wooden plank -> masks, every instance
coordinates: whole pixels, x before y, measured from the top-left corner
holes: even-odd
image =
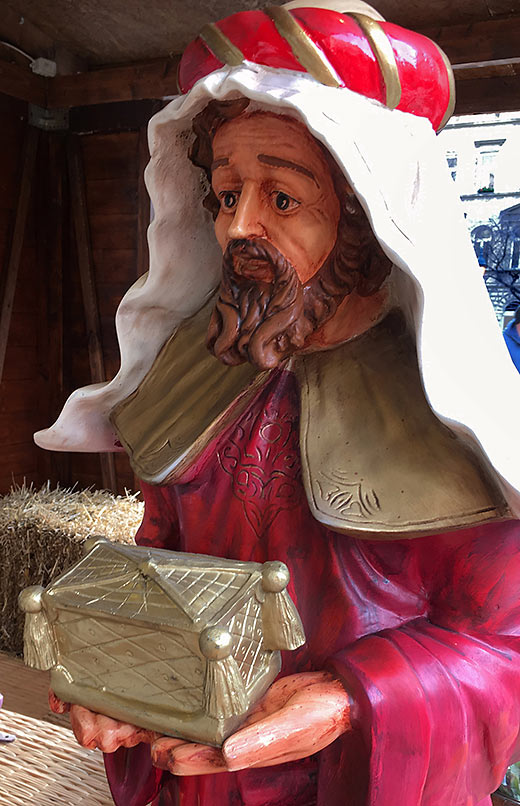
[[[39,131],[28,126],[22,157],[22,168],[15,220],[5,278],[3,286],[0,310],[0,379],[1,381],[11,321],[12,312],[21,255],[24,239],[25,229],[35,167]]]
[[[3,375],[3,381],[18,380],[24,380],[37,377],[39,368],[38,357],[38,351],[36,346],[26,347],[13,346],[9,344],[7,349]]]
[[[56,421],[67,395],[65,374],[64,271],[67,225],[66,221],[68,201],[66,197],[66,135],[61,133],[45,133],[47,153],[45,164],[41,166],[42,175],[41,180],[42,192],[40,196],[38,211],[38,241],[42,246],[42,255],[39,264],[48,267],[44,277],[41,273],[40,296],[43,310],[39,317],[40,373],[44,387],[42,394],[46,403],[45,425]],[[69,456],[67,452],[41,451],[39,455],[42,477],[65,486],[71,485]]]
[[[136,483],[133,471],[131,467],[129,458],[126,453],[116,453],[115,458],[118,476],[119,490],[120,494],[124,493],[125,488],[132,492],[138,491],[139,487]]]
[[[127,289],[136,275],[136,253],[134,249],[97,249],[95,243],[93,243],[93,256],[98,287],[101,283],[105,283],[109,277],[111,282],[123,284]]]
[[[119,283],[104,282],[98,285],[99,295],[99,311],[101,320],[110,319],[114,320],[116,311],[122,298],[132,281],[130,277],[127,282]]]
[[[520,75],[512,77],[498,77],[483,79],[466,80],[457,82],[457,101],[455,111],[455,115],[488,113],[512,111],[518,111],[520,107]]]
[[[89,181],[97,179],[119,179],[127,175],[130,167],[137,164],[139,141],[139,134],[137,130],[117,133],[92,134],[81,138],[82,152],[86,175]]]
[[[5,477],[10,473],[17,474],[31,473],[37,470],[37,448],[34,443],[28,444],[23,444],[3,447],[3,453],[6,455],[2,457],[2,464],[4,468]],[[9,473],[5,473],[6,468]]]
[[[90,216],[90,223],[92,239],[92,243],[96,245],[96,249],[132,250],[136,250],[136,219],[135,215],[128,215],[116,214],[108,216],[102,216],[92,213]]]
[[[29,450],[33,451],[33,440],[32,436],[38,425],[38,415],[33,411],[24,411],[26,412],[6,413],[0,413],[0,443],[3,447],[8,444],[11,446],[18,445],[25,445]],[[4,466],[3,470],[4,474],[6,469]]]
[[[131,177],[124,176],[117,177],[119,178],[87,180],[86,185],[86,193],[88,209],[96,211],[96,215],[109,215],[113,214],[136,215],[138,208],[138,196],[136,184]],[[134,166],[131,162],[127,166],[127,173],[131,173]]]
[[[6,148],[3,143],[1,146],[3,159],[2,160],[2,170],[0,176],[0,210],[4,211],[12,208],[13,204],[13,200],[16,196],[16,185],[18,178],[18,167],[16,159],[6,159]],[[9,151],[19,151],[19,139],[14,148],[10,148]],[[0,113],[3,121],[6,118]]]
[[[13,97],[44,107],[47,105],[47,88],[46,79],[33,73],[29,67],[22,67],[7,61],[0,61],[0,92]]]
[[[125,66],[103,68],[68,76],[56,76],[48,85],[48,108],[78,107],[112,102],[151,99],[157,99],[177,93],[177,72],[179,57],[161,59]]]
[[[136,277],[139,277],[147,271],[149,266],[149,256],[147,234],[148,227],[150,223],[150,216],[151,212],[150,199],[145,185],[144,176],[144,172],[150,158],[147,135],[147,125],[140,128],[139,137],[138,174],[138,211],[137,244],[137,254]]]
[[[514,76],[520,74],[520,57],[514,59],[483,62],[467,65],[454,65],[454,76],[458,82],[466,80],[483,79],[506,76]]]
[[[78,143],[76,138],[70,138],[68,144],[68,164],[71,195],[72,214],[76,241],[78,263],[80,275],[87,332],[89,358],[93,383],[105,381],[102,347],[100,337],[100,329],[99,316],[90,242],[89,226],[85,185]]]
[[[80,475],[87,475],[94,476],[99,473],[99,457],[98,453],[78,452],[71,455],[71,467],[74,478]]]
[[[100,104],[94,104],[90,106],[72,107],[70,111],[69,123],[71,132],[82,134],[125,132],[132,131],[136,132],[149,121],[153,114],[161,108],[164,102],[154,99],[146,99],[138,101],[122,101]]]
[[[2,652],[0,656],[0,678],[2,682],[2,690],[4,694],[4,707],[11,711],[38,719],[42,719],[54,724],[70,727],[69,715],[57,715],[50,711],[48,704],[48,693],[50,682],[50,672],[44,672],[27,667],[22,660]]]
[[[39,390],[33,379],[24,379],[22,380],[10,381],[9,384],[3,381],[0,385],[0,413],[36,412],[41,403]],[[2,454],[1,458],[3,463],[5,457],[5,446],[2,446]]]
[[[100,322],[91,249],[87,203],[79,143],[76,136],[69,137],[67,154],[71,199],[72,215],[76,241],[78,263],[82,289],[91,376],[92,382],[97,383],[106,381],[102,347]],[[112,453],[100,454],[103,486],[108,489],[117,490],[117,485],[114,460]]]
[[[520,56],[520,15],[504,19],[494,19],[468,24],[429,28],[421,31],[441,46],[453,64],[466,64],[478,62],[509,59]]]
[[[113,313],[109,316],[105,316],[101,318],[101,325],[104,336],[104,341],[108,355],[118,355],[119,347],[117,337]]]
[[[38,336],[34,313],[28,313],[15,311],[12,317],[10,330],[8,347],[9,351],[13,347],[33,347],[37,346]]]
[[[2,209],[0,206],[0,249],[5,248],[9,245],[10,237],[12,231],[13,221],[13,211],[8,209]]]

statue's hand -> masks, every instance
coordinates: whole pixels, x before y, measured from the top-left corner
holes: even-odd
[[[65,703],[61,700],[50,689],[49,694],[49,706],[54,713],[61,714],[69,712],[72,729],[79,744],[88,749],[98,748],[104,752],[111,753],[121,747],[133,747],[142,742],[151,744],[160,737],[159,733],[146,730],[108,717],[91,711],[79,705]],[[172,738],[172,742],[182,742]]]
[[[350,700],[341,682],[326,672],[311,672],[289,676],[276,681],[249,715],[244,725],[239,731],[228,738],[221,749],[171,738],[95,713],[81,706],[66,704],[49,691],[49,706],[57,714],[70,713],[71,725],[78,742],[88,749],[98,748],[110,754],[120,747],[132,747],[142,742],[152,744],[152,760],[156,766],[178,775],[196,775],[274,765],[309,756],[326,747],[350,727]]]
[[[154,765],[177,775],[197,775],[275,765],[309,756],[325,748],[349,728],[351,706],[349,697],[341,682],[327,672],[310,672],[291,675],[275,682],[264,697],[249,715],[243,727],[224,742],[222,749],[162,737],[152,744],[152,760]]]

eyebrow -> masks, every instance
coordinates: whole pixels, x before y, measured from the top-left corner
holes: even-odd
[[[310,170],[303,166],[294,162],[277,157],[273,155],[261,154],[256,156],[260,162],[275,167],[282,167],[297,171],[297,172],[301,173],[309,178],[316,184],[318,184],[314,175]]]
[[[211,167],[211,171],[215,171],[218,167],[225,166],[229,164],[229,160],[227,157],[223,157],[212,162]]]

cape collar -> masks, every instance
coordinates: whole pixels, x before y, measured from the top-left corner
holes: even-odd
[[[333,530],[371,539],[414,537],[449,529],[462,528],[510,516],[507,505],[480,451],[466,443],[438,420],[427,403],[421,383],[414,342],[407,332],[402,315],[397,310],[369,332],[334,349],[295,357],[288,365],[299,381],[301,399],[300,438],[303,478],[310,508],[315,518]],[[248,364],[227,368],[207,352],[204,338],[213,300],[170,338],[139,388],[113,411],[110,417],[139,477],[150,483],[173,484],[195,465],[205,448],[237,420],[269,378],[270,372],[259,372]]]

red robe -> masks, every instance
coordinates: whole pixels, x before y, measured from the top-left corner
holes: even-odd
[[[283,653],[282,675],[311,670],[331,670],[344,681],[355,702],[354,728],[313,758],[269,768],[177,779],[150,766],[148,746],[120,750],[105,759],[116,806],[143,806],[155,798],[156,806],[398,806],[476,806],[498,787],[508,764],[520,758],[520,523],[512,521],[416,539],[378,542],[356,539],[328,530],[311,516],[301,481],[298,436],[298,395],[292,374],[278,371],[240,420],[211,446],[179,483],[166,487],[143,486],[146,514],[138,535],[139,544],[259,562],[279,558],[288,564],[291,574],[290,592],[304,623],[308,643],[296,651]]]

